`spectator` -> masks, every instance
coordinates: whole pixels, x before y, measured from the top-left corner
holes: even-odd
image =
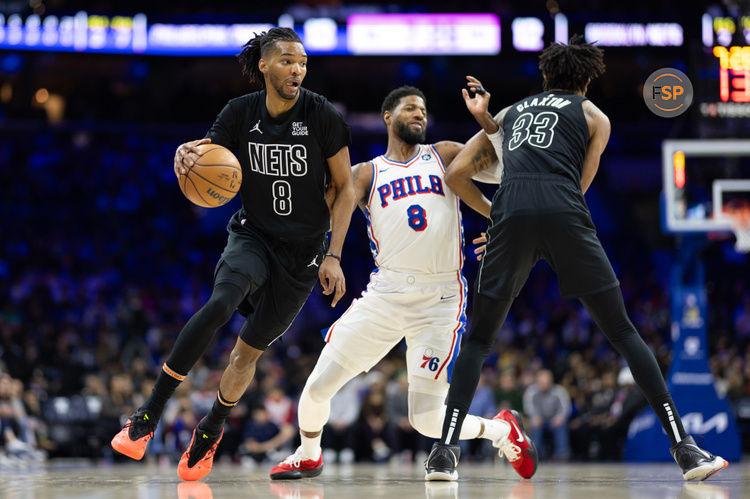
[[[554,384],[552,372],[544,369],[537,373],[536,382],[527,388],[523,396],[524,410],[529,420],[529,435],[535,441],[541,456],[547,457],[548,453],[543,438],[545,431],[550,431],[553,437],[554,451],[552,455],[553,459],[567,459],[569,454],[567,422],[571,412],[570,397],[562,386]]]
[[[359,459],[377,462],[384,462],[391,456],[391,450],[388,444],[387,428],[389,423],[388,417],[385,407],[385,391],[382,381],[372,384],[363,402],[359,420],[359,437],[357,444]]]
[[[505,410],[512,410],[523,411],[523,399],[522,392],[518,389],[517,379],[513,368],[502,370],[499,379],[498,386],[494,392],[494,398],[498,411]]]
[[[286,422],[280,426],[271,420],[268,410],[262,406],[257,406],[251,409],[251,417],[245,426],[242,449],[251,459],[258,463],[271,459],[276,460],[275,452],[290,441],[296,434],[294,427]],[[288,454],[292,450],[285,448],[279,454]]]

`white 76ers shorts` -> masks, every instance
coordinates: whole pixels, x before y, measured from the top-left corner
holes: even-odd
[[[373,274],[366,290],[324,334],[326,344],[324,352],[342,365],[358,372],[370,370],[404,337],[407,345],[406,359],[411,391],[445,396],[451,377],[452,369],[459,350],[461,336],[465,330],[466,282],[460,271],[446,274],[410,274],[378,268]]]

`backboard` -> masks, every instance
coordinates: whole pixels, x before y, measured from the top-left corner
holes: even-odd
[[[731,218],[727,215],[728,209],[738,203],[750,203],[750,140],[740,139],[693,139],[691,140],[665,140],[662,145],[663,189],[664,202],[662,212],[663,229],[669,233],[712,232],[732,232]]]

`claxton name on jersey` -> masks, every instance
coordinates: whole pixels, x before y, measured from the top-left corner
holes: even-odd
[[[423,179],[421,175],[415,175],[395,179],[386,184],[380,185],[377,189],[381,202],[382,207],[388,206],[388,199],[389,197],[394,201],[410,196],[425,194],[437,194],[443,196],[445,195],[441,178],[436,175],[429,175],[427,179]]]
[[[308,167],[306,159],[307,155],[306,147],[301,144],[266,144],[249,142],[248,146],[250,167],[251,171],[265,175],[281,177],[296,176],[303,176],[307,174]]]
[[[554,96],[554,94],[550,94],[541,99],[537,98],[536,97],[530,100],[525,100],[516,106],[516,110],[520,112],[529,107],[538,106],[546,106],[560,109],[570,104],[570,100]]]

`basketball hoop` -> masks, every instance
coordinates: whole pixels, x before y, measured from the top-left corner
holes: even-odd
[[[743,202],[736,203],[728,203],[724,210],[727,216],[731,219],[732,229],[736,237],[735,246],[736,251],[744,253],[750,253],[750,203],[743,200]]]

